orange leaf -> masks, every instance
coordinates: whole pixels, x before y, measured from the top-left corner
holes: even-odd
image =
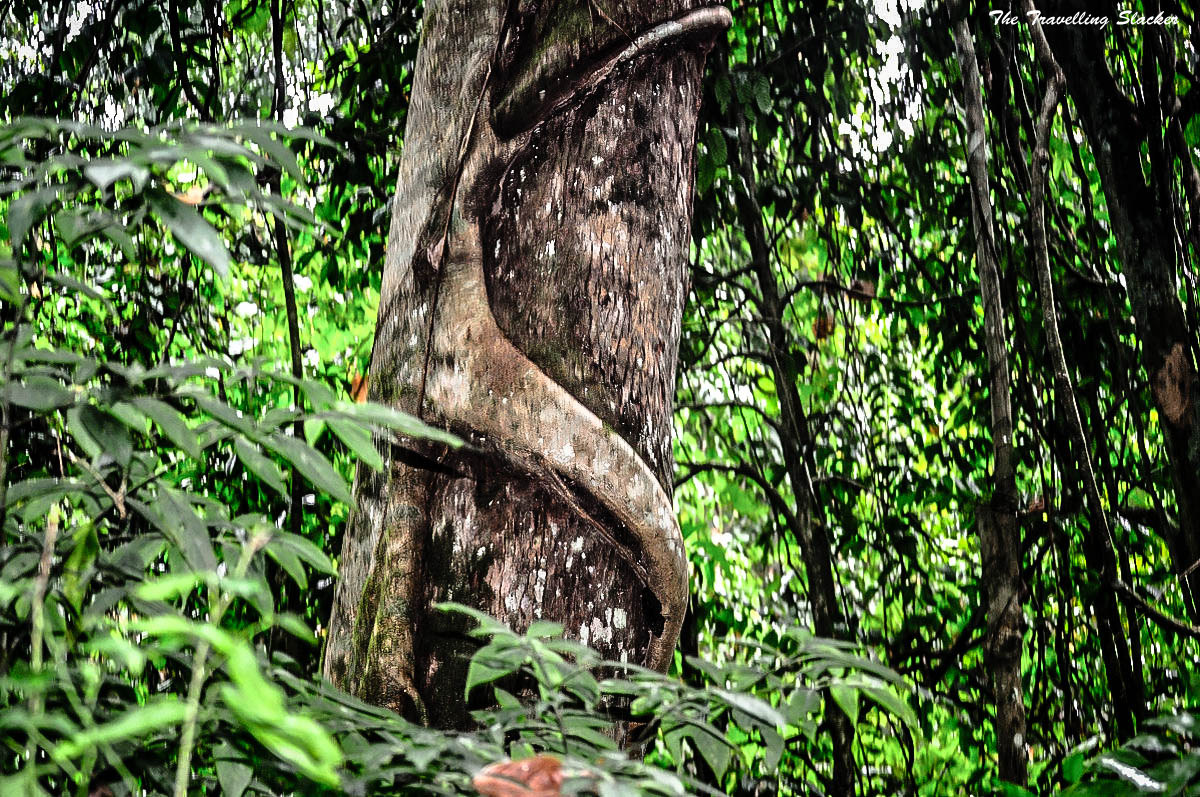
[[[350,391],[351,398],[358,403],[363,403],[367,401],[368,385],[368,376],[364,374],[360,375],[352,372]]]
[[[198,184],[194,184],[183,193],[171,192],[174,197],[185,204],[192,205],[199,205],[204,199],[208,191],[207,187]]]

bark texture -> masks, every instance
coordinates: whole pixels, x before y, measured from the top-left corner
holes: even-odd
[[[507,4],[480,0],[443,0],[427,5],[389,244],[371,375],[372,397],[444,426],[470,440],[473,450],[452,453],[423,444],[389,448],[384,474],[359,473],[358,507],[347,533],[324,668],[330,679],[367,699],[445,725],[467,724],[461,689],[468,651],[457,618],[430,610],[436,601],[467,602],[521,629],[537,618],[553,619],[606,656],[664,669],[670,662],[687,598],[686,562],[670,499],[670,421],[679,328],[684,300],[695,124],[706,44],[730,19],[724,8],[690,9],[681,2],[606,4],[602,15],[592,2]]]
[[[1074,452],[1074,467],[1086,498],[1090,525],[1084,548],[1088,564],[1101,575],[1101,582],[1114,582],[1118,578],[1116,548],[1101,497],[1082,420],[1079,412],[1068,364],[1059,333],[1044,209],[1045,184],[1049,162],[1048,149],[1053,118],[1065,80],[1039,23],[1031,22],[1030,30],[1038,57],[1047,75],[1046,95],[1036,123],[1031,173],[1032,179],[1030,202],[1031,241],[1038,278],[1047,348],[1055,381],[1056,401],[1067,422]],[[1102,649],[1117,725],[1123,735],[1132,734],[1134,721],[1144,702],[1140,670],[1121,621],[1119,605],[1113,592],[1104,589],[1088,598],[1096,614]],[[1027,17],[1033,8],[1031,0],[1024,0]]]
[[[1140,101],[1131,100],[1108,68],[1105,30],[1087,26],[1047,26],[1046,37],[1065,76],[1068,92],[1075,104],[1096,161],[1141,346],[1141,359],[1165,439],[1178,509],[1178,524],[1165,529],[1186,603],[1193,621],[1200,621],[1200,569],[1189,570],[1200,560],[1200,403],[1195,398],[1197,342],[1194,323],[1189,324],[1179,293],[1179,275],[1186,262],[1185,237],[1200,247],[1195,198],[1199,189],[1193,156],[1179,134],[1178,104],[1173,77],[1175,68],[1172,26],[1147,26],[1138,29],[1143,37]],[[1058,0],[1043,4],[1047,14],[1069,14],[1084,11],[1116,17],[1117,7],[1109,1],[1098,6],[1072,0]],[[1183,206],[1174,177],[1177,164],[1193,194],[1191,235],[1177,228],[1175,208]]]
[[[976,259],[984,311],[984,333],[990,376],[988,385],[992,428],[993,460],[993,494],[989,502],[976,508],[988,621],[985,651],[992,677],[999,774],[1003,780],[1023,786],[1027,780],[1026,728],[1021,665],[1024,620],[1022,598],[1020,529],[1016,515],[1017,502],[1013,453],[1010,375],[997,249],[995,243],[988,173],[988,150],[978,63],[964,3],[956,3],[954,37],[962,76],[967,142],[967,160],[973,226],[976,238]]]

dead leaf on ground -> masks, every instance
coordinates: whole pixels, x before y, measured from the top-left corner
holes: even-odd
[[[507,760],[496,762],[485,767],[473,778],[474,788],[485,797],[556,797],[561,794],[561,787],[564,777],[560,760],[548,755],[539,755],[515,761]]]

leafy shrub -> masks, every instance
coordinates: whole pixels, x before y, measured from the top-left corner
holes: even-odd
[[[1116,749],[1089,756],[1098,739],[1091,740],[1066,758],[1062,768],[1063,779],[1072,784],[1062,792],[1063,797],[1122,797],[1147,794],[1188,795],[1200,794],[1200,715],[1188,711],[1160,716],[1144,723],[1142,733]]]
[[[681,794],[704,787],[690,776],[696,752],[720,783],[744,774],[771,779],[788,743],[817,733],[821,689],[828,688],[853,718],[862,695],[915,724],[893,674],[839,646],[797,634],[784,650],[757,649],[755,666],[724,667],[691,659],[705,683],[692,687],[658,674],[604,662],[545,622],[520,635],[469,609],[482,644],[470,665],[468,691],[490,685],[496,705],[475,714],[481,729],[468,734],[430,730],[365,704],[315,679],[312,655],[299,661],[280,640],[288,636],[311,648],[320,642],[308,619],[280,598],[288,580],[299,592],[334,576],[328,528],[309,535],[286,531],[282,512],[301,480],[336,502],[353,502],[343,470],[351,454],[370,467],[382,467],[377,445],[402,445],[405,438],[457,439],[387,407],[342,401],[328,383],[279,371],[269,359],[238,363],[204,340],[205,330],[180,329],[182,292],[200,292],[214,304],[228,301],[238,268],[229,239],[244,253],[247,226],[265,229],[267,221],[305,231],[317,224],[308,212],[279,196],[277,172],[302,178],[286,139],[305,134],[260,124],[117,131],[44,120],[22,120],[0,130],[0,193],[10,248],[1,252],[0,527],[0,793],[33,794],[342,793],[471,793],[480,769],[507,758],[553,752],[569,792]],[[627,758],[614,740],[628,733],[648,754],[645,762]],[[341,456],[316,447],[311,428],[331,430]],[[130,286],[160,285],[145,296]]]

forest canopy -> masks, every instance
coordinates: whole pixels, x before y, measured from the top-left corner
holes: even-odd
[[[1189,4],[1148,2],[752,2],[366,3],[343,0],[121,0],[52,4],[11,0],[0,11],[0,794],[411,794],[1200,795],[1200,299],[1200,132],[1195,13]]]

